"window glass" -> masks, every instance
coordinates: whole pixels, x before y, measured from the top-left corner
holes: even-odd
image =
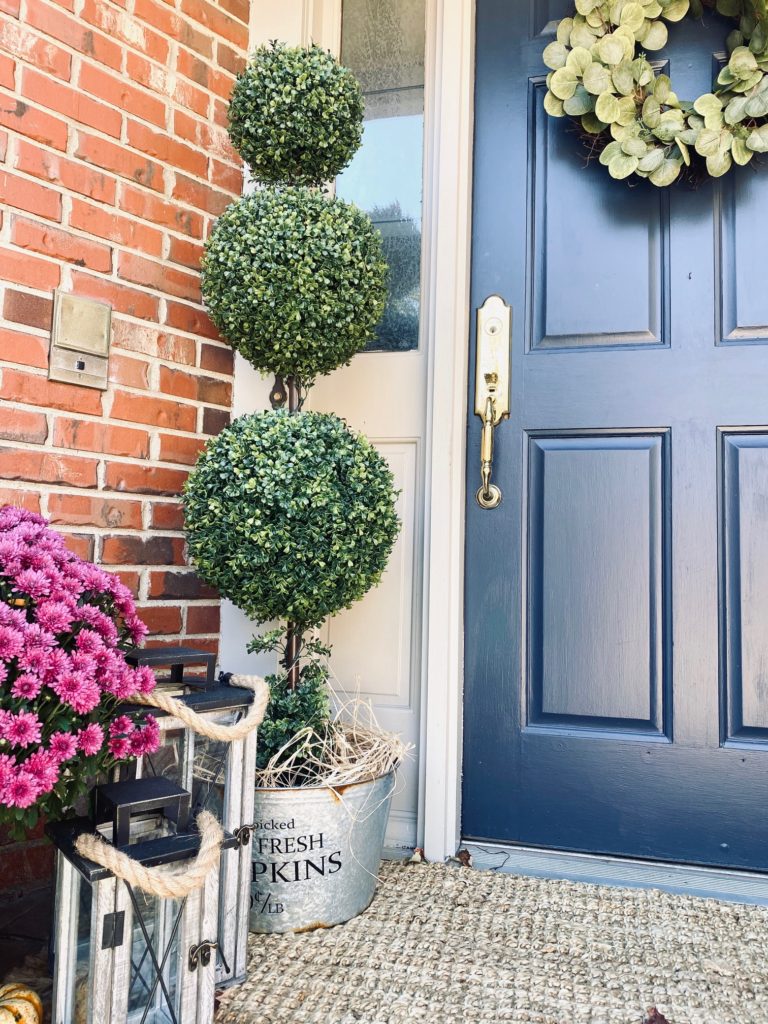
[[[343,0],[341,62],[355,72],[365,93],[366,111],[362,145],[349,167],[337,178],[337,194],[364,209],[382,234],[385,257],[389,266],[389,294],[385,313],[369,350],[400,351],[418,348],[421,266],[421,238],[424,101],[425,0]]]

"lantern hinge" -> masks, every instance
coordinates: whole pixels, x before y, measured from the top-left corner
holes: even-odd
[[[218,943],[210,940],[204,940],[199,945],[191,947],[189,952],[188,965],[190,971],[192,972],[196,970],[198,966],[206,967],[210,964],[212,951],[218,949]]]
[[[103,919],[102,942],[102,950],[116,948],[122,945],[124,937],[124,927],[125,911],[119,911],[112,913],[106,914]]]

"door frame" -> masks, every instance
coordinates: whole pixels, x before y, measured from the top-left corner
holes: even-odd
[[[472,193],[475,0],[427,0],[423,225],[422,342],[428,349],[428,386],[425,440],[424,578],[418,836],[429,860],[439,861],[455,853],[460,837],[461,763],[462,742],[465,443]],[[251,5],[250,46],[271,38],[314,41],[337,54],[340,46],[341,0],[255,0]],[[267,404],[268,381],[261,381],[240,358],[235,378],[235,412]]]

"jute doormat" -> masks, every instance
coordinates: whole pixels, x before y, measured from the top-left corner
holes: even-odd
[[[422,1024],[641,1024],[652,1005],[672,1024],[768,1024],[768,909],[662,893],[529,878],[463,868],[385,863],[381,870],[382,883],[368,912],[346,925],[292,937],[251,936],[249,980],[226,994],[216,1024],[397,1024],[418,1020]]]

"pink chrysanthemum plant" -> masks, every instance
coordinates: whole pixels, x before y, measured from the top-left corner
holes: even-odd
[[[156,681],[150,668],[128,666],[124,652],[142,642],[148,630],[138,617],[131,593],[117,577],[83,560],[68,550],[63,539],[39,515],[11,506],[0,507],[0,821],[18,835],[35,826],[39,816],[63,817],[96,777],[110,771],[117,763],[154,751],[159,747],[159,728],[151,713],[124,714],[118,706],[134,694],[151,692]]]

